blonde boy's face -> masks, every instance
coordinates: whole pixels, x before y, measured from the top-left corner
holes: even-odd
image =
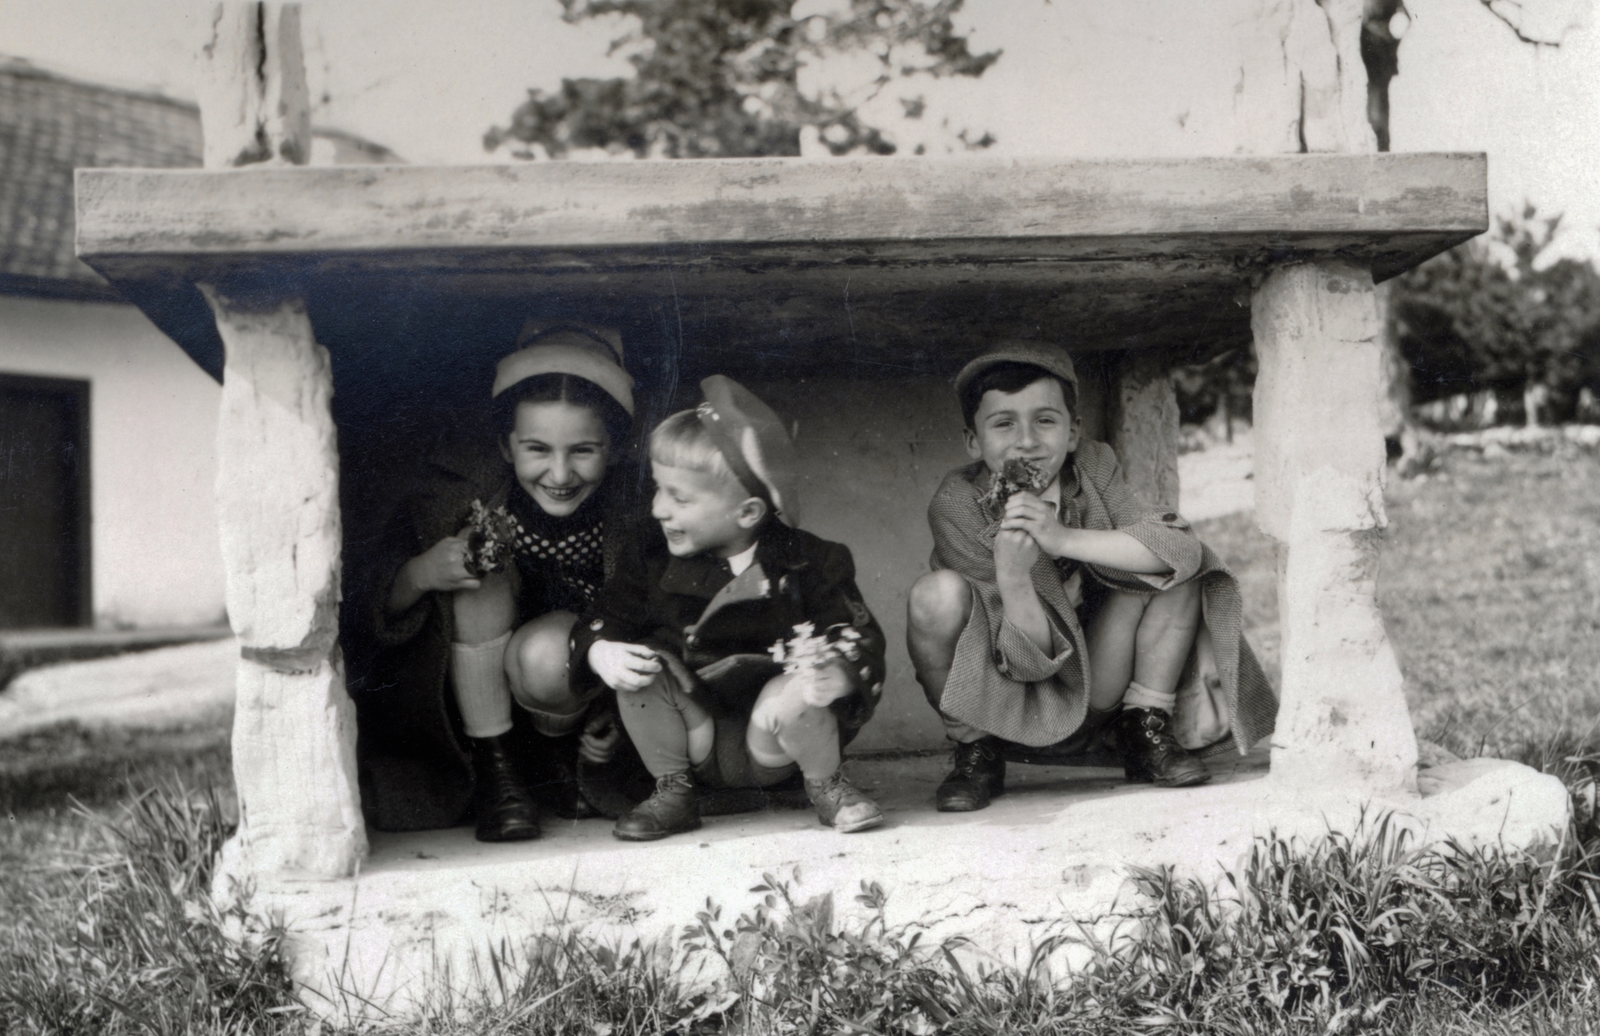
[[[733,479],[698,470],[652,462],[652,471],[656,487],[651,509],[652,517],[661,524],[670,551],[674,556],[685,557],[705,552],[725,558],[739,554],[754,542],[754,530],[766,513],[766,505],[759,499],[751,496]]]
[[[964,432],[969,457],[982,461],[991,472],[999,473],[1008,459],[1030,460],[1054,480],[1079,443],[1080,423],[1066,406],[1060,382],[1045,376],[1012,394],[990,389],[982,398],[973,419],[973,427]]]

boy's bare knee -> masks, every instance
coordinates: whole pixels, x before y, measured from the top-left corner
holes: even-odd
[[[1197,617],[1199,613],[1200,603],[1200,588],[1198,580],[1190,580],[1154,595],[1150,602],[1150,606],[1173,615],[1182,615],[1190,613]]]
[[[971,612],[972,602],[971,590],[965,578],[950,570],[936,570],[922,577],[913,585],[908,597],[908,620],[911,629],[921,634],[945,636],[958,635],[965,626]]]
[[[813,719],[817,713],[831,717],[833,712],[825,706],[814,706],[805,701],[801,682],[790,675],[786,674],[775,677],[766,684],[752,708],[751,725],[775,734],[781,729],[792,726],[802,719]]]

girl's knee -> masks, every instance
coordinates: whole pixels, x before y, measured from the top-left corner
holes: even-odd
[[[972,602],[971,590],[965,578],[950,570],[936,570],[918,579],[912,587],[908,597],[908,618],[911,629],[920,633],[942,635],[958,634],[965,626],[971,612]]]
[[[546,614],[525,624],[516,631],[507,649],[507,675],[518,698],[525,703],[546,705],[569,704],[574,700],[569,687],[568,671],[571,629],[577,618],[571,613],[558,611]]]

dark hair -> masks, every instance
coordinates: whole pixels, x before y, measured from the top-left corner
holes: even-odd
[[[514,430],[518,407],[525,402],[533,403],[562,401],[590,408],[598,415],[610,438],[613,450],[620,449],[631,427],[632,419],[614,398],[593,382],[575,375],[563,373],[547,373],[533,376],[516,383],[493,399],[492,414],[497,437],[504,442]]]
[[[983,397],[989,390],[1008,394],[1015,393],[1040,380],[1048,379],[1059,383],[1070,418],[1077,418],[1077,395],[1075,386],[1049,370],[1032,364],[1004,360],[984,370],[969,381],[960,397],[960,404],[966,428],[972,429],[975,415]]]

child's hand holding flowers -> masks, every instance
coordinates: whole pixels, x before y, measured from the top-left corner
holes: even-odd
[[[770,650],[773,660],[782,664],[784,673],[794,676],[800,683],[802,699],[810,707],[823,707],[852,693],[853,685],[846,663],[859,661],[861,636],[854,627],[843,624],[833,626],[818,635],[813,624],[806,621],[795,626],[790,638],[774,644]]]
[[[1054,558],[1065,556],[1069,548],[1070,532],[1057,517],[1053,507],[1032,493],[1022,492],[1009,496],[1000,525],[1001,532],[1012,531],[1028,533],[1045,555]]]

